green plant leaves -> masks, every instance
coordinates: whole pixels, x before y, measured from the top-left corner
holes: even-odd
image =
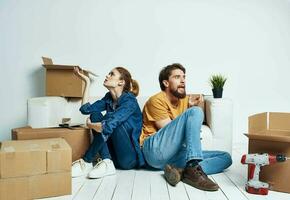
[[[210,81],[209,79],[212,88],[215,89],[219,88],[223,88],[224,85],[227,79],[226,77],[220,74],[215,74],[211,76]]]

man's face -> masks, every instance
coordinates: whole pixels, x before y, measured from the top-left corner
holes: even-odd
[[[170,93],[174,96],[178,98],[184,98],[186,97],[185,82],[185,75],[183,71],[179,69],[174,69],[176,70],[171,71],[171,75],[169,77],[168,81],[165,81],[165,85],[168,89]]]

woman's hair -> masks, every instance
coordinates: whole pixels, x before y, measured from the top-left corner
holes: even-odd
[[[120,74],[120,79],[125,81],[125,83],[123,91],[127,92],[131,92],[132,93],[136,96],[138,96],[139,92],[139,85],[137,81],[133,79],[132,78],[130,72],[126,69],[122,67],[117,67],[115,68]]]

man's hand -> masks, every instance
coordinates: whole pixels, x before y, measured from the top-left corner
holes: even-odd
[[[202,94],[196,95],[190,94],[189,97],[188,107],[196,106],[200,104],[200,103],[204,101],[203,96]]]
[[[93,129],[94,130],[98,133],[101,133],[103,129],[102,130],[102,126],[101,122],[93,123],[91,122],[90,118],[87,118],[86,124],[89,129]]]

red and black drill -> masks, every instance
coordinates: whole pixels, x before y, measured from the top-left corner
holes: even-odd
[[[272,155],[265,153],[261,154],[246,154],[242,156],[241,163],[244,164],[248,164],[249,166],[249,174],[248,181],[246,184],[246,191],[249,193],[255,194],[266,195],[268,194],[269,186],[269,184],[264,182],[259,181],[259,177],[260,167],[262,166],[269,165],[273,164],[277,162],[283,162],[289,159],[290,159],[290,158],[285,156],[285,155],[280,154],[276,155]]]

